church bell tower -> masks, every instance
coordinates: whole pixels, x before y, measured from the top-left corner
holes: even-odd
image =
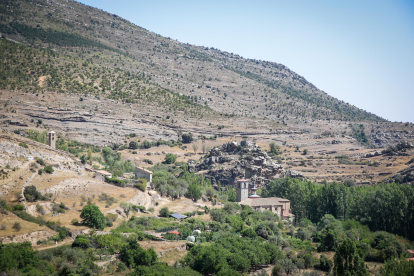
[[[239,202],[240,202],[245,199],[248,198],[248,194],[249,186],[248,180],[244,179],[239,179],[241,180],[237,180],[237,194],[236,201]]]

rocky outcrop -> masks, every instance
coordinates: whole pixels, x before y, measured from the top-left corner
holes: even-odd
[[[285,172],[284,170],[283,177],[297,178],[299,178],[303,177],[302,173],[298,171],[294,170],[286,170]]]
[[[25,234],[20,234],[9,236],[0,237],[0,244],[15,243],[19,243],[27,241],[31,242],[33,245],[37,244],[37,241],[47,239],[56,234],[54,231],[44,230],[38,230],[40,231],[36,231]]]
[[[214,148],[206,155],[201,160],[197,165],[194,165],[194,160],[189,160],[188,165],[190,171],[196,171],[209,170],[204,176],[210,179],[213,184],[220,182],[221,185],[233,185],[237,179],[245,178],[254,180],[257,186],[263,186],[273,179],[279,177],[284,171],[281,165],[276,163],[270,156],[257,145],[249,141],[243,141],[239,144],[236,142],[230,142]]]

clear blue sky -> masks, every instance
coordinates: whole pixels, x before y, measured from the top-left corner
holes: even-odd
[[[211,47],[238,54],[244,57],[272,61],[284,64],[330,95],[392,121],[414,122],[414,0],[366,0],[362,1],[350,0],[335,1],[329,0],[271,0],[267,1],[221,0],[204,1],[188,0],[177,1],[159,0],[148,1],[130,0],[81,0],[80,2],[118,15],[138,25],[158,34],[187,43]]]

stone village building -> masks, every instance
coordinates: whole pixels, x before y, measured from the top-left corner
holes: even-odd
[[[150,183],[152,182],[152,176],[153,172],[139,167],[136,167],[135,170],[135,174],[136,178],[146,178],[149,184]]]
[[[290,208],[290,200],[276,197],[262,198],[255,193],[257,189],[255,185],[250,189],[251,193],[249,197],[249,181],[245,179],[241,179],[237,181],[237,202],[241,205],[247,205],[252,207],[255,211],[259,211],[268,210],[278,215],[281,220],[286,220],[290,218],[294,218]]]

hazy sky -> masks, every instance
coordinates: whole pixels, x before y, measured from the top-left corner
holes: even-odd
[[[392,121],[414,122],[414,0],[408,0],[344,0],[340,1],[324,0],[296,0],[242,1],[244,0],[178,1],[101,0],[81,0],[80,2],[118,15],[148,30],[186,43],[217,48],[246,57],[282,63],[330,95]]]

